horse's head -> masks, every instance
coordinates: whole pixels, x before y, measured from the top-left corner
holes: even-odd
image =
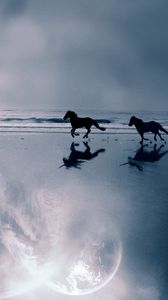
[[[135,124],[137,118],[134,116],[133,115],[130,119],[129,124],[127,125],[131,126]]]
[[[128,126],[129,125],[130,126],[135,125],[135,126],[142,123],[142,119],[140,119],[134,116],[133,115],[130,119]]]
[[[72,111],[68,110],[65,115],[64,117],[64,121],[65,120],[72,117],[72,116],[76,116],[76,114]]]
[[[70,163],[69,159],[68,159],[64,157],[63,160],[64,166],[67,168],[71,167],[71,163]]]
[[[68,169],[72,167],[79,169],[80,169],[80,167],[83,162],[83,161],[76,159],[70,159],[70,158],[68,159],[64,157],[63,159],[63,163],[65,163],[59,167],[63,167],[64,166]]]
[[[68,110],[64,116],[63,120],[64,119],[65,120],[69,118],[70,116],[70,111]]]

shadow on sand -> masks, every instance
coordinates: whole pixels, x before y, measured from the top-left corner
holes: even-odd
[[[81,169],[81,165],[86,161],[90,160],[98,156],[99,153],[105,152],[105,150],[106,149],[102,148],[94,152],[91,152],[91,150],[87,142],[83,142],[84,146],[85,146],[85,150],[83,151],[79,151],[74,148],[77,146],[79,146],[79,144],[73,142],[70,148],[71,152],[68,158],[63,157],[63,165],[60,166],[59,168],[60,168],[64,166],[68,169],[72,167],[79,169]]]
[[[132,166],[135,166],[139,171],[143,171],[143,168],[142,163],[147,162],[153,163],[160,160],[164,155],[168,153],[168,150],[164,151],[161,152],[161,150],[164,146],[164,144],[163,144],[158,148],[157,149],[157,144],[154,145],[153,149],[149,151],[150,150],[143,149],[148,145],[144,145],[142,144],[140,148],[139,147],[134,156],[135,157],[128,157],[128,162],[124,163],[119,166],[122,166],[128,164]]]

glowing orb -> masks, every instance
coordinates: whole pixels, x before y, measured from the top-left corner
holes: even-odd
[[[58,292],[70,295],[80,295],[89,294],[94,292],[100,289],[106,285],[114,276],[120,264],[122,251],[120,242],[114,236],[112,237],[106,236],[104,240],[95,241],[91,244],[86,242],[85,248],[72,256],[68,254],[68,249],[65,249],[65,256],[67,256],[67,259],[62,259],[59,267],[62,271],[52,277],[48,283],[51,288]]]
[[[3,246],[0,253],[1,264],[0,271],[1,275],[0,294],[0,299],[6,298],[26,293],[32,289],[46,286],[59,293],[70,295],[83,295],[95,292],[105,286],[113,278],[117,271],[120,264],[122,253],[122,249],[120,240],[112,223],[111,219],[101,218],[96,215],[89,214],[89,209],[83,213],[85,207],[81,205],[77,208],[76,202],[72,207],[72,201],[60,201],[56,202],[55,195],[49,195],[45,192],[45,197],[40,193],[38,209],[34,219],[25,214],[24,218],[19,217],[19,222],[12,216],[13,220],[16,220],[12,224],[4,225],[1,232],[1,241]],[[32,229],[30,224],[33,224]]]

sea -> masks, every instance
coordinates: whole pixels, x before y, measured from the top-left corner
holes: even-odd
[[[145,121],[156,120],[168,129],[168,112],[131,112],[89,111],[77,110],[77,114],[82,117],[88,116],[98,120],[99,124],[107,128],[105,132],[93,128],[91,138],[88,145],[79,139],[79,143],[73,143],[70,133],[71,127],[70,123],[63,120],[66,111],[28,111],[0,110],[0,117],[0,271],[0,299],[51,300],[59,299],[64,300],[80,299],[78,296],[83,295],[82,300],[117,299],[132,300],[166,300],[168,295],[168,186],[167,181],[168,159],[168,143],[148,143],[144,148],[139,145],[139,137],[134,126],[129,128],[128,124],[131,116],[135,115]],[[131,137],[126,133],[136,133],[137,140]],[[118,140],[118,132],[123,134]]]
[[[38,110],[40,111],[30,110],[19,111],[13,110],[0,110],[0,132],[23,132],[42,133],[46,132],[69,133],[71,126],[69,120],[64,120],[63,118],[66,112],[67,111],[45,110]],[[154,120],[160,123],[164,128],[168,130],[168,111],[134,111],[130,112],[98,111],[82,111],[79,110],[76,112],[79,117],[90,117],[97,120],[100,125],[106,128],[106,132],[98,131],[96,128],[92,127],[92,133],[103,133],[107,134],[126,133],[135,133],[135,127],[129,127],[128,125],[130,117],[134,115],[146,121]],[[85,131],[85,129],[79,129],[76,131],[81,132]]]

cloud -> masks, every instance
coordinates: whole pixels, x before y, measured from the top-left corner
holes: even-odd
[[[6,1],[1,1],[2,13],[5,17],[10,17],[17,16],[21,14],[25,11],[26,7],[27,0],[4,0]]]
[[[168,47],[167,34],[166,30],[168,5],[166,1],[133,1],[118,1],[114,0],[96,1],[80,1],[72,0],[70,4],[67,0],[31,1],[14,1],[1,2],[1,53],[0,62],[1,66],[0,79],[0,107],[17,108],[21,107],[30,108],[44,108],[65,109],[69,107],[76,109],[83,108],[112,109],[152,109],[167,109],[167,94],[168,90],[166,80],[168,69],[167,53]]]

